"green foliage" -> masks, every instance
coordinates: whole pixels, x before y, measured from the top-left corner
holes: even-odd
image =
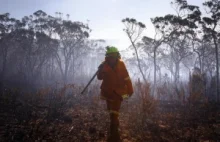
[[[8,75],[11,76],[14,72],[6,72],[6,69],[12,68],[12,71],[19,70],[18,72],[24,74],[23,79],[30,83],[34,84],[41,79],[41,73],[42,69],[48,68],[47,65],[54,66],[49,69],[54,69],[58,65],[63,78],[65,82],[68,74],[66,70],[69,70],[70,63],[72,60],[76,60],[74,56],[76,52],[83,52],[82,48],[85,47],[86,41],[89,36],[90,29],[87,25],[81,22],[66,20],[62,19],[62,17],[57,18],[49,15],[42,10],[38,10],[29,16],[24,16],[21,21],[14,18],[11,18],[9,13],[1,14],[0,17],[0,47],[1,53],[0,52],[1,61],[3,58],[3,66],[0,72],[2,76]],[[60,56],[65,56],[65,62],[62,61]],[[53,64],[55,59],[59,63]],[[21,68],[15,69],[17,65]],[[63,63],[66,67],[63,68]],[[64,54],[66,55],[60,55],[60,53]],[[53,70],[48,72],[54,72]]]
[[[141,28],[145,28],[146,27],[145,24],[144,24],[141,22],[137,22],[137,20],[133,18],[126,18],[121,21],[124,23],[126,23],[127,21],[127,23],[136,25],[140,27]]]
[[[203,21],[209,25],[212,25],[215,21],[212,19],[208,17],[203,17]]]

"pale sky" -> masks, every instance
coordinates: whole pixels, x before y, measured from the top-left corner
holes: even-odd
[[[170,4],[171,0],[0,0],[0,14],[7,12],[11,14],[11,17],[20,18],[24,16],[28,16],[38,10],[42,10],[48,14],[55,16],[55,12],[60,12],[64,14],[64,15],[69,14],[71,20],[76,21],[87,23],[89,19],[89,26],[92,30],[90,35],[90,39],[102,39],[106,40],[108,44],[115,45],[121,50],[122,50],[129,46],[130,44],[128,39],[123,31],[124,26],[121,20],[126,17],[138,19],[136,20],[142,22],[146,25],[147,29],[145,32],[145,36],[154,36],[154,30],[152,25],[149,19],[158,16],[163,16],[174,12]],[[196,5],[201,6],[205,0],[188,0],[188,3]]]

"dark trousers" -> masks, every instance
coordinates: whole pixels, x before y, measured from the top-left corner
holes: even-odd
[[[121,100],[113,100],[115,101],[111,100],[112,101],[107,100],[106,102],[107,104],[107,108],[109,112],[110,118],[110,134],[108,140],[108,142],[116,142],[120,141],[120,135],[118,130],[119,126],[119,112],[121,105]]]

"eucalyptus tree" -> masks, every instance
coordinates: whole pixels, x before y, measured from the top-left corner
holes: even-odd
[[[0,77],[3,81],[6,71],[8,62],[9,54],[11,47],[11,42],[8,42],[13,39],[13,35],[9,34],[14,31],[16,27],[15,24],[20,22],[15,19],[16,18],[11,18],[9,13],[3,13],[5,14],[0,14],[0,56],[1,60],[0,65],[1,70],[0,71]]]
[[[146,27],[143,23],[137,21],[136,19],[132,18],[126,18],[122,20],[123,24],[124,22],[125,28],[124,30],[128,37],[131,43],[133,48],[134,48],[137,62],[138,64],[138,68],[142,76],[145,83],[147,83],[147,81],[142,68],[141,66],[141,62],[138,51],[138,48],[136,44],[138,41],[139,40],[140,40],[142,36],[141,36],[143,32]]]
[[[219,98],[220,89],[219,82],[219,45],[218,45],[220,41],[220,31],[219,33],[220,25],[220,1],[218,0],[209,0],[203,3],[207,11],[207,13],[211,16],[207,17],[203,17],[203,23],[204,21],[203,28],[205,35],[204,33],[204,38],[209,41],[214,43],[215,52],[216,64],[216,85],[217,101],[220,101]]]
[[[89,34],[90,30],[88,26],[80,22],[75,22],[68,20],[63,20],[62,18],[58,18],[57,20],[57,24],[55,26],[55,30],[54,30],[56,35],[59,40],[59,45],[58,50],[55,55],[57,63],[61,73],[63,81],[65,84],[67,82],[67,78],[70,72],[70,64],[74,64],[75,67],[76,63],[76,60],[85,53],[84,50],[87,46],[86,45],[86,40],[89,36]],[[75,68],[71,71],[74,72],[78,70]]]

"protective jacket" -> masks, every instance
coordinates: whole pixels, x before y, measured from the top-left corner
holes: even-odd
[[[122,95],[128,94],[129,95],[133,94],[133,90],[132,83],[129,76],[128,72],[124,63],[121,59],[118,59],[117,63],[116,64],[113,68],[111,67],[105,62],[99,72],[98,71],[97,77],[99,80],[103,80],[100,89],[101,87],[101,95],[106,98],[112,100],[118,99],[122,99]]]

